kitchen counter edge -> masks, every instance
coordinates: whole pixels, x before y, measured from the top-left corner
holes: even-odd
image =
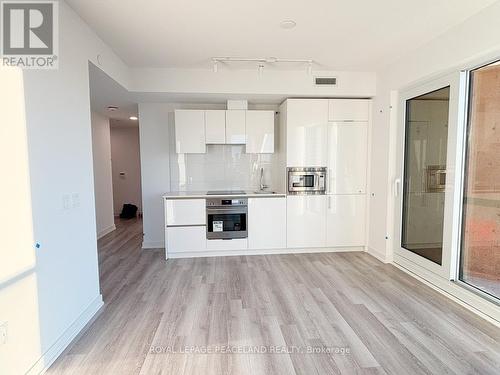
[[[272,194],[258,193],[248,192],[242,195],[209,195],[205,192],[169,192],[171,193],[166,193],[161,197],[164,199],[195,199],[218,198],[274,198],[285,198],[287,194],[283,193],[276,193]]]

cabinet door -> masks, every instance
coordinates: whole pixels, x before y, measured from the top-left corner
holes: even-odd
[[[306,195],[302,196],[287,196],[287,247],[294,248],[301,248],[322,247],[326,247],[326,195]]]
[[[170,256],[172,253],[193,252],[206,251],[206,226],[192,226],[190,227],[168,227],[166,231],[167,243],[167,251]]]
[[[226,119],[225,110],[209,110],[205,112],[205,118],[206,140],[206,144],[224,144],[226,137]]]
[[[286,198],[250,198],[248,201],[248,243],[250,249],[277,249],[286,247]]]
[[[288,99],[287,104],[287,167],[325,167],[327,164],[327,134],[328,112],[328,99]]]
[[[175,110],[175,128],[176,150],[177,153],[206,153],[205,134],[205,111],[201,110]]]
[[[166,199],[165,206],[166,222],[166,226],[200,225],[206,225],[206,203],[205,199]]]
[[[336,123],[330,123],[328,127],[328,192],[332,194],[364,194],[366,191],[367,167],[367,149],[368,145],[367,136],[367,123],[363,122],[343,123],[340,122]]]
[[[246,110],[226,110],[226,144],[246,144]]]
[[[365,99],[329,99],[329,121],[369,121],[369,100]]]
[[[366,205],[366,195],[330,195],[326,196],[328,201],[327,204],[327,247],[334,247],[366,246],[365,236],[365,223],[366,217],[365,213]]]
[[[246,153],[274,153],[274,111],[246,111]]]

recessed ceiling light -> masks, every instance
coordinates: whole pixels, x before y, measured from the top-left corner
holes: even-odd
[[[284,20],[280,23],[280,27],[284,29],[292,29],[296,26],[296,22],[292,20]]]
[[[135,120],[133,121],[138,120],[138,117],[134,116],[133,116],[129,117],[130,120]]]
[[[119,107],[117,106],[111,105],[107,107],[107,110],[110,111],[114,111],[118,110]]]

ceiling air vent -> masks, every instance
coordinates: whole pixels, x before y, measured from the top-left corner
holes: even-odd
[[[315,85],[322,86],[336,86],[337,84],[337,78],[335,77],[315,77],[314,79]]]

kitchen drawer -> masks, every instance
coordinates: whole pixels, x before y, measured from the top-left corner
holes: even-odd
[[[206,226],[191,226],[189,227],[167,227],[166,233],[167,241],[167,253],[196,252],[201,252],[206,250]]]
[[[206,250],[240,250],[248,248],[248,242],[246,238],[244,239],[219,240],[206,240]]]
[[[206,203],[205,199],[166,199],[165,209],[166,211],[166,225],[169,226],[202,225],[206,225]]]

